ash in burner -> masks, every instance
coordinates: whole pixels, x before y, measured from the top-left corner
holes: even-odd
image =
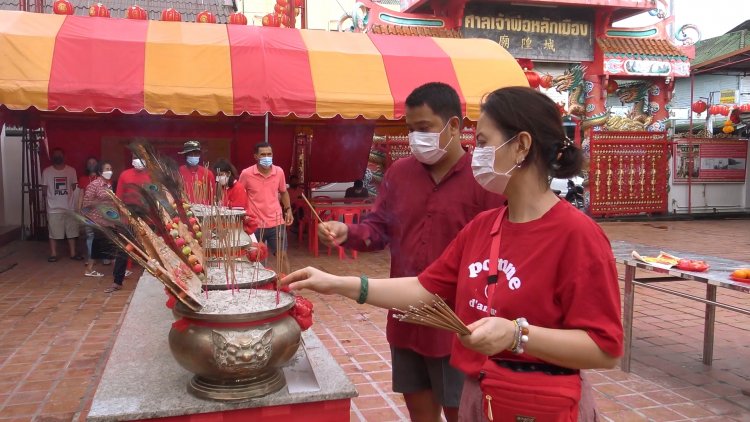
[[[259,264],[244,262],[235,262],[234,281],[237,285],[252,284],[261,284],[271,280],[276,276],[276,272],[263,268]],[[207,273],[207,285],[225,285],[232,282],[231,273],[227,281],[227,274],[223,266],[211,267],[206,269]]]
[[[202,314],[225,315],[232,315],[256,313],[260,312],[269,311],[290,305],[294,300],[294,295],[283,293],[280,296],[280,301],[278,305],[276,303],[276,290],[242,290],[238,291],[224,290],[209,291],[208,297],[204,306],[198,313]]]

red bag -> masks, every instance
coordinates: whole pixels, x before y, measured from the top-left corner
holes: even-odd
[[[494,360],[488,360],[483,367],[483,377],[480,382],[483,399],[483,410],[489,421],[496,422],[577,422],[579,411],[579,402],[581,398],[581,379],[579,373],[568,375],[550,375],[540,371],[517,372],[499,365]]]

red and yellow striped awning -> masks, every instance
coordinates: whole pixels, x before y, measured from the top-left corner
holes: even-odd
[[[486,93],[503,86],[528,85],[523,72],[511,55],[496,43],[486,39],[444,39],[330,32],[247,26],[113,19],[0,11],[0,104],[15,111],[33,108],[45,111],[54,110],[137,113],[144,110],[152,114],[164,113],[214,115],[264,114],[331,117],[335,116],[398,119],[404,115],[404,99],[414,87],[430,81],[442,81],[458,89],[468,118],[478,119],[480,98]]]

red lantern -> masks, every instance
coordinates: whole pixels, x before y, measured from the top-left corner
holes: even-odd
[[[244,14],[237,12],[233,13],[229,16],[229,24],[242,25],[247,25],[248,21],[246,16]]]
[[[280,15],[286,15],[290,12],[291,8],[291,7],[288,3],[286,6],[278,5],[280,4],[275,4],[274,6],[274,10],[275,14]]]
[[[720,107],[716,105],[712,105],[707,109],[709,110],[709,114],[714,115],[719,114],[718,108]]]
[[[619,87],[618,83],[614,80],[610,79],[607,84],[606,88],[606,92],[610,95],[614,94],[617,90]]]
[[[216,18],[214,14],[206,10],[205,10],[201,12],[196,16],[196,22],[199,23],[216,23]]]
[[[294,7],[297,8],[304,8],[304,6],[305,0],[294,0]]]
[[[546,74],[540,78],[540,86],[543,88],[548,89],[552,87],[554,78],[552,75]]]
[[[110,17],[110,13],[106,6],[105,6],[101,3],[96,3],[89,8],[89,16],[94,17]]]
[[[289,0],[276,0],[276,4],[277,4],[283,7],[287,6],[289,4]]]
[[[126,14],[126,19],[142,20],[146,20],[148,16],[146,12],[141,6],[133,5],[127,9]]]
[[[169,9],[164,9],[161,14],[161,21],[171,21],[180,22],[181,20],[181,13],[176,10],[172,8],[167,8]]]
[[[280,14],[282,15],[277,15],[278,18],[281,25],[282,25],[285,27],[289,27],[290,25],[290,19],[288,15],[286,14]]]
[[[62,15],[74,15],[74,8],[69,0],[55,0],[53,4],[53,10],[55,14]]]
[[[724,116],[728,116],[730,111],[730,107],[726,105],[722,105],[724,106],[720,106],[720,114],[722,114]]]
[[[739,124],[741,122],[740,115],[740,109],[738,108],[734,108],[730,111],[728,120],[732,122],[731,123],[735,124]]]
[[[700,114],[706,111],[707,107],[707,105],[704,101],[700,100],[698,100],[692,104],[691,108],[694,113]]]
[[[530,87],[535,89],[539,87],[541,82],[538,73],[531,71],[526,71],[524,72],[527,78]]]
[[[275,27],[279,27],[280,25],[280,21],[277,16],[278,15],[270,14],[266,14],[262,19],[262,25],[264,26]]]
[[[745,103],[747,104],[741,104],[739,108],[740,112],[745,113],[750,113],[750,103]]]
[[[534,66],[533,61],[529,59],[517,59],[518,64],[520,65],[523,70],[533,70]]]

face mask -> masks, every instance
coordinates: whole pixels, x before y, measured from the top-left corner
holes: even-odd
[[[64,157],[58,155],[54,155],[52,158],[52,163],[56,165],[60,165],[64,163]]]
[[[494,170],[495,152],[515,139],[517,135],[496,148],[490,146],[486,147],[481,147],[475,148],[472,159],[472,170],[476,181],[487,191],[499,194],[504,194],[505,190],[510,179],[510,173],[520,165],[515,165],[510,169],[503,173],[498,173]]]
[[[107,180],[110,180],[113,174],[113,172],[111,171],[103,171],[102,173],[102,177]]]
[[[216,177],[216,182],[223,186],[228,184],[228,176],[224,175],[221,175]]]
[[[272,157],[263,157],[259,159],[259,164],[263,167],[270,167],[272,164]]]
[[[200,160],[200,157],[198,156],[188,156],[187,158],[186,156],[186,161],[189,166],[197,166]]]
[[[417,160],[424,164],[430,165],[437,162],[447,153],[446,149],[453,139],[453,136],[444,149],[439,148],[440,136],[448,126],[447,124],[439,133],[425,132],[411,132],[408,136],[411,151]]]
[[[88,173],[92,173],[96,172],[97,166],[96,164],[92,165],[88,165],[87,167],[87,171]]]
[[[137,158],[132,160],[132,166],[137,170],[143,170],[145,167],[145,165],[141,159],[137,159]]]

